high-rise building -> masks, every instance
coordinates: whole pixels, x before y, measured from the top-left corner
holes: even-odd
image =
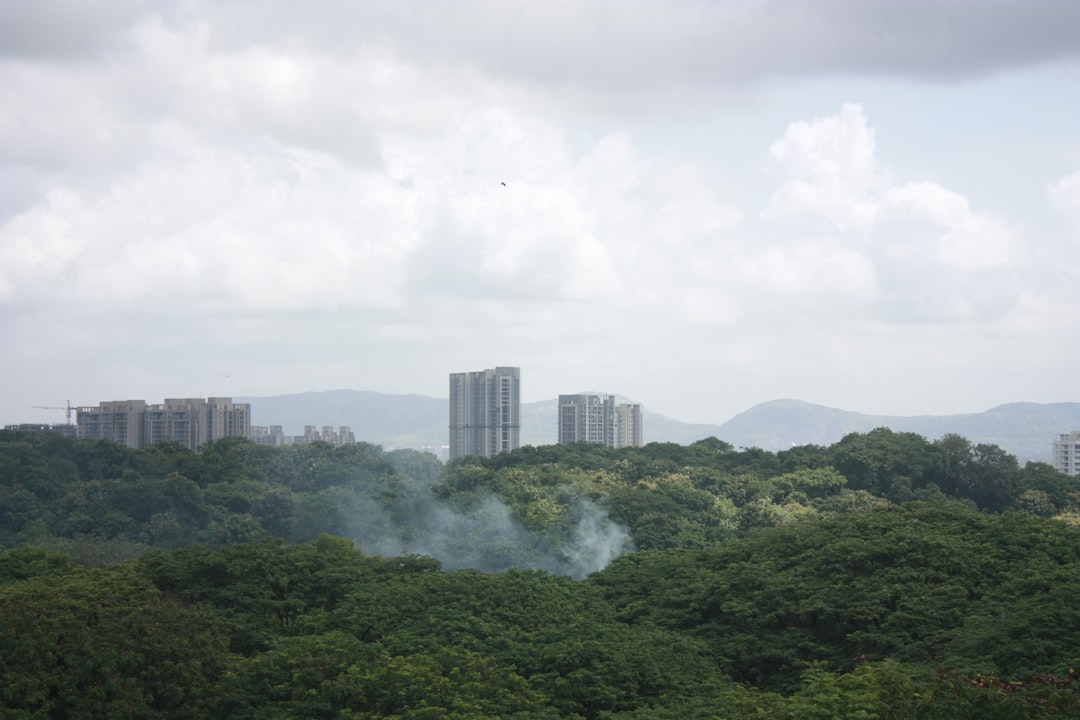
[[[557,440],[561,444],[585,441],[614,448],[643,446],[643,424],[640,404],[617,403],[615,395],[589,394],[559,395]]]
[[[614,433],[615,441],[614,447],[618,448],[627,447],[640,447],[644,445],[643,430],[643,419],[641,405],[636,403],[624,403],[615,405],[615,429]]]
[[[79,438],[107,439],[135,448],[167,441],[177,442],[193,450],[208,442],[231,436],[247,437],[250,431],[250,404],[233,402],[231,398],[223,397],[206,398],[166,399],[163,403],[149,405],[142,400],[113,401],[103,402],[97,407],[77,407],[77,424]]]
[[[1059,472],[1071,476],[1080,476],[1080,431],[1075,430],[1067,434],[1061,434],[1053,444],[1053,465]]]
[[[609,439],[608,434],[612,424],[608,417],[608,412],[611,407],[608,396],[593,394],[578,394],[576,395],[560,395],[558,401],[558,443],[563,444],[583,441],[611,446],[613,442],[613,436]]]
[[[95,407],[77,407],[76,412],[77,437],[82,438],[111,440],[132,448],[139,448],[145,445],[144,424],[147,404],[144,400],[129,400],[125,401],[106,401]]]
[[[520,367],[498,367],[476,372],[451,373],[449,377],[449,455],[451,459],[468,455],[490,456],[516,449],[520,446]]]

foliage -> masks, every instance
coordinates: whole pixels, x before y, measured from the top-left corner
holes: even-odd
[[[1080,534],[1055,522],[1018,514],[993,518],[956,506],[915,504],[872,512],[839,516],[825,523],[800,523],[758,532],[742,541],[679,554],[642,553],[622,558],[588,582],[601,588],[626,622],[689,630],[714,645],[723,668],[738,681],[791,691],[807,663],[821,659],[832,670],[850,671],[855,657],[889,658],[912,663],[951,662],[958,666],[1009,673],[1052,672],[1062,663],[1073,663],[1080,640],[1080,616],[1067,598],[1080,590],[1080,579],[1073,572],[1080,560]]]
[[[0,546],[27,544],[68,552],[89,567],[133,558],[151,548],[170,550],[201,544],[219,546],[276,537],[290,543],[310,542],[323,532],[348,537],[372,554],[429,553],[451,568],[533,567],[579,576],[598,570],[610,558],[629,549],[701,548],[764,528],[913,500],[958,501],[992,512],[1019,511],[1051,518],[1080,510],[1080,483],[1041,463],[1030,463],[1023,469],[997,446],[972,443],[953,434],[931,442],[917,435],[880,428],[867,433],[852,433],[830,447],[808,446],[772,453],[708,438],[684,447],[666,442],[616,450],[589,443],[525,448],[491,458],[462,458],[443,466],[430,454],[404,450],[387,452],[367,442],[335,447],[322,443],[271,449],[236,437],[215,441],[195,453],[171,442],[134,451],[107,441],[78,440],[49,433],[0,432]],[[581,558],[582,536],[600,514],[607,525],[590,535],[589,558]]]
[[[193,452],[171,443],[134,451],[112,443],[0,431],[0,542],[14,550],[0,550],[0,717],[460,718],[1031,718],[1080,716],[1071,669],[1080,663],[1080,484],[1038,462],[1022,467],[1001,449],[949,435],[935,441],[882,428],[834,443],[770,453],[709,438],[688,446],[660,443],[617,450],[586,444],[526,448],[492,458],[463,458],[443,466],[431,455],[361,444],[266,448],[234,437]]]
[[[187,607],[164,595],[124,565],[107,571],[52,573],[0,587],[0,704],[6,717],[175,718],[197,716],[210,710],[215,685],[225,670],[224,640],[210,614],[199,608]]]
[[[328,536],[298,546],[276,541],[155,552],[107,570],[84,571],[54,555],[23,549],[0,554],[9,584],[0,587],[1,708],[5,716],[307,718],[546,718],[1040,718],[1076,716],[1078,701],[1068,669],[1078,661],[1080,615],[1072,600],[1080,589],[1080,529],[1022,513],[992,516],[954,505],[925,502],[767,528],[710,547],[630,553],[582,582],[536,570],[446,572],[429,557],[368,557],[347,540]]]

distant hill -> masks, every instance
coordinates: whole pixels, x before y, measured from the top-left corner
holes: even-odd
[[[756,405],[720,426],[718,437],[737,446],[755,446],[771,450],[779,450],[793,445],[834,443],[850,432],[864,432],[877,427],[888,427],[897,432],[914,432],[930,439],[936,439],[950,433],[958,434],[974,442],[994,444],[1017,456],[1021,461],[1034,460],[1049,462],[1052,443],[1056,435],[1080,428],[1080,403],[1014,403],[1002,405],[980,413],[933,416],[902,416],[868,415],[792,400],[777,400]]]
[[[1011,403],[973,414],[909,416],[868,415],[787,399],[761,403],[720,425],[686,423],[644,410],[645,441],[687,444],[712,435],[738,447],[758,447],[772,451],[805,444],[831,445],[850,432],[865,432],[883,426],[898,431],[914,432],[933,440],[951,432],[975,442],[996,444],[1022,460],[1049,461],[1051,445],[1056,435],[1080,428],[1080,403]],[[358,439],[391,448],[446,445],[449,400],[417,395],[397,395],[355,390],[338,390],[266,397],[237,397],[236,401],[252,403],[253,425],[282,425],[287,434],[301,435],[304,426],[349,425]],[[522,404],[522,445],[552,445],[556,440],[557,399]]]

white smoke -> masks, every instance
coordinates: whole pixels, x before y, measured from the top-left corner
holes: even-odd
[[[613,522],[602,508],[588,500],[580,500],[579,507],[581,514],[567,558],[570,566],[570,575],[577,579],[601,570],[624,553],[633,551],[634,547],[629,531],[623,526]]]
[[[574,529],[561,537],[532,531],[515,520],[509,507],[495,495],[487,493],[470,497],[468,506],[454,507],[436,497],[426,483],[403,478],[406,490],[395,506],[373,501],[340,509],[355,514],[350,522],[352,538],[365,553],[379,556],[422,555],[437,559],[448,572],[466,567],[492,573],[509,569],[538,569],[579,579],[602,569],[619,556],[634,549],[628,529],[610,520],[602,506],[583,498],[566,511]]]

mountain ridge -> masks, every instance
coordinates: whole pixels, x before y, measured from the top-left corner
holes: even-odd
[[[1080,402],[1045,403],[1016,402],[999,405],[978,413],[908,416],[867,414],[786,398],[759,403],[721,424],[687,423],[643,409],[645,441],[688,444],[712,435],[737,447],[759,447],[772,452],[804,444],[830,445],[850,432],[864,432],[883,426],[898,432],[914,432],[932,440],[953,432],[977,443],[995,444],[1024,461],[1049,462],[1055,436],[1080,428]],[[448,400],[416,394],[390,394],[373,391],[343,389],[261,397],[249,396],[234,398],[238,402],[251,402],[253,425],[282,425],[287,435],[301,435],[304,425],[350,426],[357,439],[390,448],[437,446],[447,444]],[[522,445],[543,445],[556,443],[557,398],[521,404]]]

